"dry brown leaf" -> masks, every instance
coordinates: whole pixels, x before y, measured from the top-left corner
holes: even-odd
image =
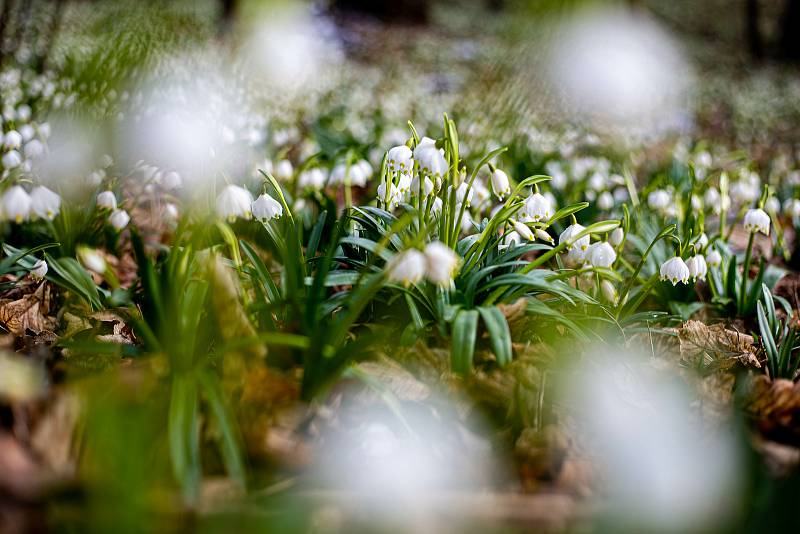
[[[747,411],[755,420],[760,430],[766,435],[785,442],[800,443],[800,384],[784,379],[771,380],[764,375],[758,375],[753,378],[749,385],[749,393],[745,407]]]
[[[44,315],[49,312],[50,300],[50,293],[43,283],[35,293],[28,294],[17,300],[0,302],[0,323],[11,333],[17,336],[22,336],[29,331],[37,334],[47,330],[52,330],[56,324],[55,319]]]
[[[751,336],[732,330],[727,329],[721,324],[708,326],[698,321],[690,320],[677,331],[680,344],[680,355],[685,362],[695,365],[699,363],[705,368],[722,371],[727,370],[738,364],[748,367],[762,368],[756,355],[757,349]]]
[[[64,476],[71,476],[74,472],[76,459],[76,451],[73,446],[75,429],[80,413],[80,401],[76,395],[66,392],[61,392],[56,395],[46,411],[36,424],[31,437],[31,447],[48,469]]]

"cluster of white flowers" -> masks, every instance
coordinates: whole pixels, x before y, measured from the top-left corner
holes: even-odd
[[[622,230],[613,232],[609,237],[609,241],[602,241],[591,243],[591,236],[587,234],[580,236],[585,229],[582,225],[575,223],[565,229],[559,236],[559,245],[565,245],[567,252],[564,257],[565,264],[569,267],[578,267],[585,264],[591,266],[609,268],[613,265],[617,257],[615,247],[621,243],[624,236]]]
[[[412,248],[395,254],[387,264],[387,276],[390,281],[408,286],[419,282],[424,278],[435,284],[442,286],[449,286],[459,266],[459,259],[454,251],[439,241],[435,241],[426,245],[423,251]]]
[[[283,214],[283,205],[266,193],[262,193],[258,198],[254,199],[251,193],[246,188],[229,183],[220,193],[217,198],[216,205],[217,214],[224,219],[232,221],[238,218],[248,219],[253,218],[263,222],[276,218],[280,218]]]
[[[61,196],[44,186],[35,186],[29,194],[22,185],[13,185],[5,190],[0,198],[0,220],[8,220],[19,224],[32,219],[52,220],[60,213],[61,201]]]

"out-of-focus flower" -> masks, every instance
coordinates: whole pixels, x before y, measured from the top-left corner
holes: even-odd
[[[602,210],[609,210],[613,208],[615,203],[613,195],[607,191],[603,191],[599,196],[597,202],[598,207]]]
[[[682,258],[676,256],[665,261],[660,268],[660,279],[663,281],[671,281],[674,287],[679,282],[686,284],[688,281],[691,274],[689,268]]]
[[[619,227],[612,231],[609,237],[609,241],[611,245],[615,247],[619,246],[622,242],[624,237],[624,230],[620,227]]]
[[[613,284],[608,280],[602,280],[600,285],[602,294],[606,300],[612,304],[616,305],[618,298],[618,294]]]
[[[3,167],[10,170],[18,167],[22,164],[23,158],[17,150],[12,150],[3,155],[2,159],[2,163]]]
[[[468,188],[468,183],[462,182],[456,190],[456,200],[459,205],[465,202],[469,207],[473,197],[474,192],[472,188]]]
[[[292,177],[294,170],[292,163],[288,160],[282,159],[275,164],[274,171],[274,175],[277,180],[282,181],[287,181]]]
[[[325,186],[326,177],[321,168],[309,168],[300,173],[298,180],[298,186],[315,190],[321,190]]]
[[[409,249],[394,255],[389,261],[387,267],[387,275],[389,280],[393,282],[400,283],[407,287],[420,281],[426,274],[428,262],[425,254],[415,249]]]
[[[425,247],[424,253],[427,263],[427,278],[432,282],[442,286],[446,286],[450,285],[453,276],[458,267],[459,262],[459,258],[454,251],[439,241],[434,241]]]
[[[722,259],[721,254],[715,249],[713,249],[707,254],[706,259],[707,265],[714,268],[721,266]]]
[[[5,134],[3,142],[3,146],[7,149],[11,150],[15,149],[19,149],[22,145],[23,139],[22,135],[16,130],[10,130]]]
[[[103,191],[97,195],[96,203],[98,207],[110,210],[113,210],[117,208],[117,203],[115,195],[112,191]]]
[[[226,186],[217,198],[216,206],[218,215],[229,220],[233,220],[239,217],[249,219],[252,214],[251,210],[252,208],[253,198],[250,192],[246,189],[242,187],[231,184]]]
[[[31,206],[31,210],[39,217],[43,219],[50,220],[54,219],[60,210],[61,198],[58,194],[43,186],[37,186],[30,192]]]
[[[99,274],[103,274],[107,270],[107,265],[102,255],[95,249],[86,246],[82,246],[77,249],[77,255],[80,262],[88,269]]]
[[[114,228],[118,231],[120,231],[126,227],[130,221],[130,217],[126,210],[119,209],[115,209],[109,217],[109,221]]]
[[[7,219],[11,220],[19,224],[28,219],[31,211],[31,199],[27,192],[18,184],[7,189],[0,200],[2,203],[2,211]]]
[[[672,197],[667,191],[659,189],[652,191],[648,194],[647,201],[649,207],[661,211],[666,210],[672,202]]]

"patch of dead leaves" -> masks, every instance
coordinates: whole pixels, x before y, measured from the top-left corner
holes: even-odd
[[[40,334],[46,331],[52,331],[57,323],[55,317],[50,317],[52,302],[51,290],[49,283],[41,283],[34,292],[26,294],[15,300],[5,299],[0,299],[0,324],[10,333],[16,336],[21,337],[27,334]]]
[[[685,362],[694,365],[701,365],[704,369],[716,371],[727,371],[737,365],[746,367],[761,368],[761,363],[756,355],[758,350],[755,346],[753,337],[733,330],[727,329],[721,323],[708,326],[699,321],[689,320],[677,332],[680,345],[680,355]]]

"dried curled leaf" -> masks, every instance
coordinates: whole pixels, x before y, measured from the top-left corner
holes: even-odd
[[[41,284],[34,293],[27,294],[16,300],[10,301],[0,301],[0,324],[11,333],[17,336],[22,336],[29,332],[38,334],[46,330],[52,330],[56,323],[55,319],[46,315],[50,312],[50,292],[48,284]]]
[[[727,329],[721,324],[708,326],[699,321],[689,320],[677,332],[680,345],[680,354],[683,361],[692,365],[716,371],[725,371],[738,364],[748,367],[762,368],[756,355],[757,349],[754,344],[753,337],[736,331]]]

